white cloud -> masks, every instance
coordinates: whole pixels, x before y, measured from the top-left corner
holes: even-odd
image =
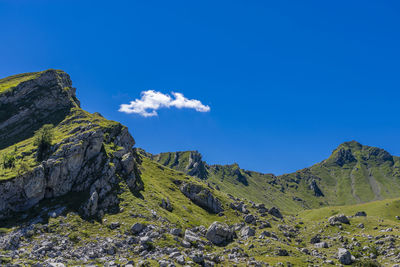
[[[210,107],[202,104],[199,100],[185,98],[183,94],[181,93],[172,92],[173,98],[170,95],[159,92],[151,90],[141,92],[141,98],[130,102],[130,104],[121,104],[119,111],[129,114],[138,114],[145,117],[150,117],[158,115],[157,110],[161,108],[166,108],[175,107],[180,109],[183,108],[189,108],[194,109],[199,112],[210,112]]]

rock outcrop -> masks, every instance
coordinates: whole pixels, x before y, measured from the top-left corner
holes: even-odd
[[[79,107],[80,104],[75,94],[75,88],[72,87],[72,83],[68,74],[61,71],[49,70],[41,73],[37,73],[34,78],[23,82],[12,88],[0,94],[0,149],[4,148],[17,142],[25,139],[32,135],[34,131],[39,129],[44,124],[57,124],[63,120],[73,107]]]
[[[21,137],[21,131],[27,131],[38,128],[44,123],[50,122],[53,114],[63,115],[63,119],[56,124],[57,138],[52,145],[47,159],[37,163],[33,169],[8,179],[0,180],[0,218],[5,218],[14,212],[18,212],[26,210],[45,199],[60,197],[70,193],[81,193],[83,197],[81,211],[86,217],[101,216],[104,212],[118,204],[118,199],[115,193],[122,179],[133,192],[142,189],[142,184],[137,167],[133,147],[135,143],[127,128],[118,123],[108,121],[99,115],[88,113],[80,109],[68,74],[60,71],[49,70],[39,74],[36,78],[22,83],[6,93],[0,95],[0,104],[2,108],[10,104],[18,106],[18,110],[12,111],[8,117],[3,116],[0,126],[0,139],[15,140]]]
[[[214,213],[218,213],[223,211],[222,205],[220,201],[215,197],[212,194],[209,189],[206,188],[200,185],[191,183],[183,183],[180,187],[180,191],[194,203],[199,206],[210,212]]]
[[[206,238],[214,244],[220,246],[225,245],[231,242],[235,236],[235,232],[226,224],[218,222],[215,222],[210,225],[208,229],[207,228]]]

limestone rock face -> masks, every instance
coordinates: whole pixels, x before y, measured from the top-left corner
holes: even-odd
[[[51,147],[49,156],[44,162],[38,162],[36,167],[32,170],[10,179],[0,181],[0,219],[6,218],[13,212],[19,212],[30,208],[43,199],[63,196],[69,193],[81,193],[87,197],[81,208],[85,216],[98,216],[108,209],[118,204],[118,199],[115,193],[122,178],[132,191],[141,190],[142,184],[135,159],[133,147],[135,143],[127,128],[117,123],[109,124],[112,126],[104,127],[90,121],[83,115],[75,116],[67,113],[62,121],[57,124],[58,128],[68,130],[64,138],[58,139]],[[8,103],[17,103],[32,102],[20,107],[19,112],[13,113],[5,119],[0,120],[0,140],[20,135],[20,131],[25,131],[25,120],[32,125],[39,120],[47,121],[45,117],[59,111],[68,112],[72,107],[82,112],[78,114],[88,114],[79,109],[79,101],[75,98],[75,93],[68,75],[63,72],[49,70],[32,80],[22,83],[9,92],[0,95],[0,105],[2,106]],[[116,149],[107,152],[105,147],[113,145]],[[28,114],[36,114],[34,119],[29,119]],[[10,131],[12,127],[19,128],[14,131]]]
[[[194,203],[199,206],[210,212],[214,213],[218,213],[223,211],[222,205],[220,201],[212,195],[212,194],[209,189],[206,188],[200,185],[189,183],[183,183],[180,187],[180,191]]]
[[[219,246],[227,244],[233,240],[235,234],[233,230],[229,228],[230,227],[226,224],[218,222],[213,222],[209,227],[206,234],[206,238],[214,244]]]
[[[21,83],[11,90],[5,92],[0,95],[0,149],[4,148],[12,144],[25,139],[31,135],[34,131],[39,129],[42,124],[56,124],[62,120],[72,107],[79,107],[80,104],[75,94],[75,88],[72,87],[72,83],[68,74],[62,71],[48,70],[39,75],[38,77]]]

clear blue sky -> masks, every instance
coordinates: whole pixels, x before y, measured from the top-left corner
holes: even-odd
[[[354,139],[364,144],[382,147],[396,155],[400,155],[400,5],[398,1],[176,1],[108,1],[0,0],[0,77],[51,68],[63,69],[71,75],[83,108],[91,112],[98,111],[108,118],[119,121],[128,126],[139,146],[153,153],[181,150],[199,150],[209,163],[238,163],[242,168],[279,174],[307,167],[328,157],[333,149],[342,142]],[[197,99],[211,108],[211,112],[197,112],[191,109],[160,109],[156,118],[118,112],[119,105],[140,97],[141,92],[150,89],[164,93],[179,92],[191,99]]]

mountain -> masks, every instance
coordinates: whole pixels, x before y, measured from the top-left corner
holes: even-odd
[[[198,151],[171,152],[154,155],[135,147],[135,143],[126,126],[106,119],[98,113],[88,113],[81,108],[68,74],[60,70],[46,71],[16,75],[0,80],[0,266],[272,266],[323,266],[335,264],[370,266],[392,265],[400,260],[398,255],[400,227],[400,199],[388,199],[398,196],[399,159],[380,149],[349,142],[339,146],[328,159],[309,168],[290,174],[278,176],[243,170],[237,164],[225,165],[207,165]]]
[[[286,210],[293,211],[305,208],[315,208],[321,206],[354,204],[400,196],[400,158],[392,155],[382,149],[362,145],[355,141],[340,144],[334,151],[329,158],[308,168],[303,169],[290,174],[276,176],[272,174],[264,174],[240,169],[237,164],[227,165],[209,165],[203,161],[201,155],[196,151],[162,153],[150,157],[166,166],[206,180],[222,189],[226,192],[258,202],[262,202],[278,206]]]
[[[8,157],[11,165],[6,169],[4,162],[0,174],[0,218],[5,218],[13,212],[23,211],[37,204],[42,200],[63,196],[74,191],[82,194],[83,201],[82,208],[87,217],[101,215],[106,209],[111,209],[119,202],[113,191],[117,190],[122,179],[133,192],[138,190],[143,186],[137,174],[137,168],[132,147],[135,143],[127,128],[116,122],[106,120],[100,114],[91,114],[81,109],[69,76],[65,72],[57,70],[49,70],[43,72],[31,73],[14,76],[0,80],[0,105],[2,113],[0,119],[1,153],[3,160]],[[39,150],[35,143],[34,133],[47,124],[54,124],[53,134],[54,138],[45,159],[39,159]]]

